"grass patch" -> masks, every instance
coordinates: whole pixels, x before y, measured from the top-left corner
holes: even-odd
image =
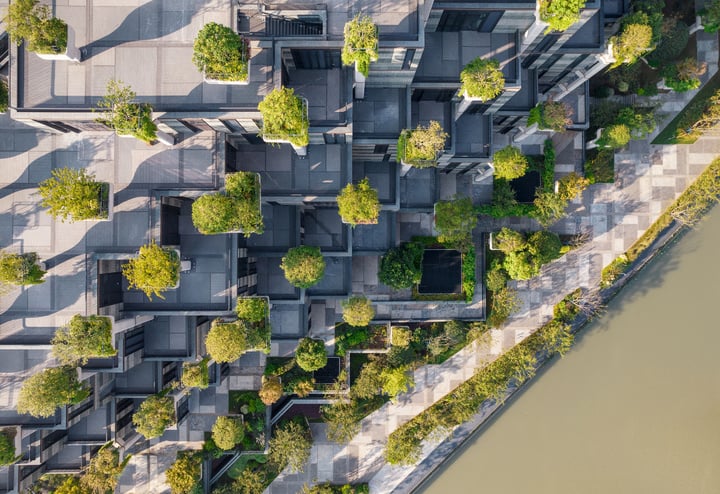
[[[720,72],[718,72],[707,82],[686,106],[656,137],[651,144],[692,144],[703,134],[697,131],[687,135],[679,135],[685,126],[689,127],[699,120],[704,110],[708,100],[720,87]]]

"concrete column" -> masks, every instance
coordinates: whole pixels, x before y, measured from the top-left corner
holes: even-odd
[[[355,65],[354,76],[354,97],[357,99],[364,99],[365,91],[365,86],[366,78],[358,69],[358,65],[356,61]]]

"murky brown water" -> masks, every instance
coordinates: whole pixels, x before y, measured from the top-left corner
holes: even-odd
[[[513,494],[664,494],[720,494],[720,209],[716,208],[704,222],[663,254],[611,303],[604,317],[586,328],[569,354],[553,363],[496,419],[421,491],[425,494],[474,493]]]

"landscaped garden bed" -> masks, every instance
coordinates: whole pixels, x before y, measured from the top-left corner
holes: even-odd
[[[245,428],[245,434],[242,441],[236,448],[245,451],[261,451],[264,449],[265,425],[265,406],[260,399],[257,392],[253,391],[240,391],[230,390],[228,397],[228,409],[230,414],[241,415]]]
[[[470,245],[465,248],[464,252],[453,249],[448,249],[448,245],[440,242],[437,237],[414,237],[412,242],[417,242],[425,247],[422,259],[420,280],[418,284],[412,286],[412,300],[445,301],[464,301],[468,303],[472,300],[476,283],[475,254],[474,246]],[[439,279],[444,282],[446,274],[453,285],[447,284],[438,288],[433,288],[432,279]],[[443,272],[443,266],[449,269],[454,269],[453,273]],[[430,257],[426,264],[425,258],[429,253]],[[430,291],[423,292],[422,286]],[[439,256],[447,259],[435,259]],[[431,271],[436,274],[431,275]]]
[[[370,350],[381,351],[387,349],[388,341],[387,324],[374,324],[364,327],[359,327],[351,326],[345,323],[338,323],[335,328],[335,354],[339,356],[345,356],[348,350]]]

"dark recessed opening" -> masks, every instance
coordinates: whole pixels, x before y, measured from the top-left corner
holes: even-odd
[[[530,203],[534,202],[536,189],[541,186],[541,177],[539,172],[535,171],[530,171],[523,176],[510,181],[510,185],[516,194],[516,200],[520,203]]]
[[[434,249],[429,249],[424,251],[422,266],[422,277],[417,291],[422,294],[446,294],[461,293],[462,289],[461,268],[462,264],[461,253],[456,250]]]
[[[331,384],[335,382],[340,373],[340,357],[329,357],[326,366],[313,372],[316,383],[323,384]]]

